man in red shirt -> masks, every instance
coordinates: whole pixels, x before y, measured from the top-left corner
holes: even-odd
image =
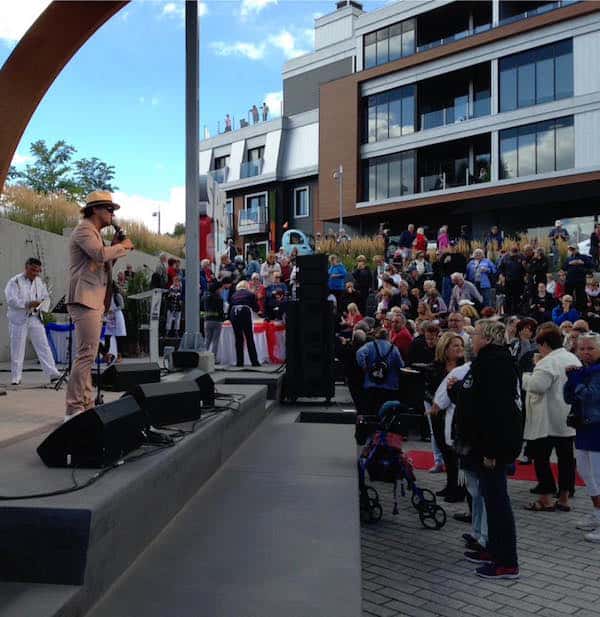
[[[406,318],[401,314],[397,314],[392,317],[391,324],[390,341],[398,348],[403,359],[403,360],[408,357],[408,352],[413,339],[412,336],[406,327]]]

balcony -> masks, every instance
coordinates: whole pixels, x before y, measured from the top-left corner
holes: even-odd
[[[489,169],[484,166],[480,167],[478,175],[473,175],[469,169],[463,169],[459,175],[450,180],[447,176],[446,172],[420,177],[419,192],[423,193],[431,191],[445,190],[449,188],[461,186],[469,186],[483,183],[490,182]]]
[[[247,235],[265,233],[267,229],[268,217],[266,207],[259,207],[257,208],[244,209],[239,212],[238,223],[238,233],[240,236]]]
[[[227,182],[229,171],[229,167],[226,166],[222,168],[213,170],[209,172],[209,174],[217,184],[223,184]]]
[[[579,0],[557,0],[559,1],[535,2],[528,1],[516,2],[507,2],[505,1],[500,3],[500,18],[498,26],[502,26],[527,19],[572,4]]]
[[[264,159],[255,159],[257,160],[247,161],[242,163],[240,169],[240,179],[250,178],[258,176],[262,173],[262,170]]]

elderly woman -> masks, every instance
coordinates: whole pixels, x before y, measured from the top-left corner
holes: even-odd
[[[474,305],[471,301],[467,300],[461,300],[459,304],[460,305],[459,312],[466,318],[470,319],[472,323],[473,323],[479,319],[479,315]]]
[[[236,358],[236,366],[241,367],[244,365],[244,338],[252,365],[256,367],[260,366],[253,336],[253,312],[258,312],[258,304],[255,296],[249,289],[248,281],[241,281],[237,283],[235,293],[231,296],[229,306],[229,316],[233,329],[235,338]]]
[[[484,251],[481,249],[476,249],[473,253],[472,257],[467,266],[466,276],[467,280],[474,284],[482,297],[484,306],[491,306],[491,296],[494,280],[494,276],[497,270],[495,264],[484,256]]]
[[[274,283],[274,273],[277,272],[281,275],[281,266],[277,262],[275,253],[271,252],[267,257],[267,260],[262,264],[260,273],[263,285],[266,287],[267,286]]]
[[[566,420],[570,410],[570,405],[566,404],[563,397],[563,390],[567,380],[566,368],[582,366],[576,356],[562,347],[562,336],[557,326],[547,323],[540,327],[536,339],[539,349],[534,370],[523,374],[523,387],[527,394],[525,400],[526,416],[524,437],[528,442],[528,454],[533,458],[538,482],[538,499],[524,507],[534,512],[559,510],[570,511],[569,496],[574,489],[575,479],[575,462],[573,450],[573,439],[576,431],[568,426]],[[556,493],[556,486],[550,465],[550,457],[554,449],[558,457],[559,486],[559,499],[555,503],[553,498]]]
[[[338,306],[338,313],[341,309],[340,305],[341,297],[345,289],[345,281],[347,273],[345,266],[339,262],[337,255],[329,255],[328,284],[330,292],[335,295]]]
[[[568,379],[564,389],[564,398],[566,403],[572,406],[572,416],[568,423],[576,428],[575,442],[578,471],[584,481],[593,506],[593,512],[577,523],[577,528],[587,532],[583,539],[592,542],[600,542],[600,334],[590,333],[579,336],[577,352],[585,368],[567,367]]]
[[[573,297],[568,294],[564,294],[561,299],[561,304],[553,309],[552,314],[552,319],[554,323],[560,326],[565,321],[574,322],[580,318],[581,314],[577,309],[573,307]]]
[[[266,287],[262,284],[260,276],[258,273],[253,273],[248,284],[248,288],[251,292],[255,294],[258,305],[258,313],[262,318],[265,313]]]

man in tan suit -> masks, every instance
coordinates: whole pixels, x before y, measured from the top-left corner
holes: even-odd
[[[115,260],[126,255],[128,251],[133,249],[133,243],[128,239],[120,240],[116,233],[111,246],[105,246],[99,230],[112,224],[114,211],[121,207],[112,201],[111,193],[96,190],[86,197],[86,204],[82,210],[83,219],[72,233],[70,240],[69,289],[67,299],[67,307],[75,327],[76,356],[68,383],[66,395],[66,419],[75,414],[93,407],[94,403],[91,371],[94,360],[97,354],[102,325],[103,314],[109,309],[111,295],[112,265]]]

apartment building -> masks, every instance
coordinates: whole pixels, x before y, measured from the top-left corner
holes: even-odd
[[[339,186],[331,178],[332,170],[344,166],[342,205],[344,221],[366,234],[386,220],[396,230],[411,222],[426,225],[432,232],[446,222],[457,232],[460,225],[468,225],[476,236],[494,223],[511,232],[544,233],[557,217],[568,221],[570,227],[583,235],[590,232],[597,217],[600,182],[600,2],[427,1],[401,1],[368,14],[351,5],[341,10],[352,16],[349,28],[339,26],[346,18],[337,11],[316,21],[316,28],[327,29],[332,47],[343,44],[335,38],[342,36],[353,57],[353,73],[320,86],[319,113],[319,201],[315,224],[317,228],[329,227],[339,216]]]
[[[384,221],[397,231],[410,222],[428,226],[431,236],[441,224],[449,224],[453,233],[466,224],[475,236],[497,223],[509,232],[545,233],[558,217],[576,234],[587,235],[597,218],[600,184],[600,1],[402,0],[368,13],[354,0],[340,0],[332,13],[315,20],[315,52],[288,61],[283,68],[283,118],[240,128],[201,142],[201,173],[211,172],[227,192],[232,227],[240,247],[258,241],[265,250],[276,248],[285,226],[313,233],[336,227],[341,214],[344,226],[355,233],[371,233]]]

